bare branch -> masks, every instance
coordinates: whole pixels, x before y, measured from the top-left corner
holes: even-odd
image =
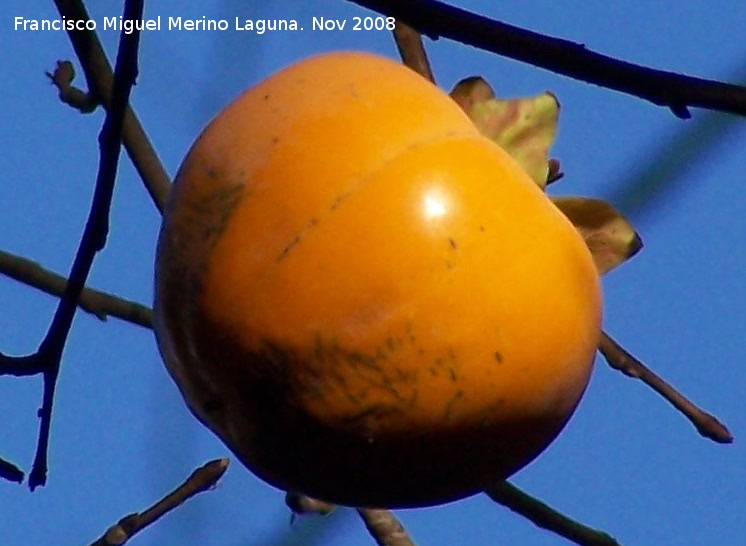
[[[633,356],[607,334],[604,332],[598,348],[611,367],[620,371],[630,377],[641,380],[657,392],[689,419],[701,435],[719,443],[729,443],[733,442],[733,437],[725,425],[712,415],[700,409],[669,384]]]
[[[139,303],[123,299],[112,294],[84,287],[78,301],[78,306],[84,311],[91,314],[104,322],[110,316],[147,328],[152,329],[153,325],[152,309]],[[0,250],[0,273],[53,296],[61,297],[66,289],[68,282],[66,278],[42,267],[37,263],[19,256]]]
[[[226,471],[229,463],[227,458],[210,461],[196,470],[188,477],[186,481],[155,504],[143,512],[128,515],[107,530],[104,535],[89,546],[122,546],[136,534],[182,504],[195,495],[213,488]]]
[[[410,538],[400,521],[395,517],[391,511],[382,509],[371,509],[359,508],[357,511],[364,523],[366,527],[378,546],[416,546]]]
[[[564,174],[561,170],[561,168],[559,160],[554,158],[550,158],[548,162],[549,163],[549,167],[546,184],[547,185],[551,184],[563,178]]]
[[[687,107],[699,107],[746,116],[746,88],[740,86],[654,69],[613,58],[587,49],[583,44],[543,35],[504,23],[434,0],[351,0],[355,3],[383,14],[401,19],[432,39],[444,37],[583,81],[636,96],[658,105],[670,108],[675,115],[681,118],[691,117]]]
[[[24,478],[24,473],[17,466],[10,462],[0,457],[0,478],[13,482],[18,483],[22,483]]]
[[[403,63],[411,69],[418,73],[431,82],[435,83],[435,81],[426,52],[423,45],[420,33],[402,21],[396,20],[393,32],[394,38]]]
[[[99,102],[94,95],[85,92],[71,85],[75,76],[75,72],[72,63],[68,61],[58,61],[55,71],[46,73],[50,80],[59,90],[59,97],[61,101],[78,110],[82,113],[91,113],[98,107]]]
[[[123,121],[131,90],[137,76],[137,59],[140,33],[136,30],[129,34],[123,32],[120,37],[110,108],[107,113],[99,138],[100,158],[94,193],[87,221],[71,270],[68,282],[46,335],[35,354],[22,357],[10,357],[0,354],[0,374],[21,364],[39,370],[43,376],[43,399],[38,414],[40,418],[40,427],[35,457],[28,484],[31,490],[46,483],[47,469],[47,456],[54,396],[62,355],[77,307],[77,303],[96,255],[105,246],[109,225],[109,214],[121,147],[121,137]],[[124,18],[139,20],[143,12],[143,0],[127,0],[124,9]]]
[[[621,546],[613,537],[606,533],[584,525],[562,514],[546,504],[529,495],[504,480],[503,482],[484,490],[489,498],[533,522],[537,526],[555,533],[582,546]]]
[[[123,128],[122,142],[129,156],[159,212],[163,212],[170,188],[170,178],[166,172],[134,111],[128,106],[126,110]],[[77,29],[72,27],[67,29],[69,38],[80,61],[91,95],[108,110],[112,104],[112,87],[114,79],[112,70],[100,41],[95,31]],[[88,21],[89,16],[81,0],[54,0],[60,15],[68,20]]]

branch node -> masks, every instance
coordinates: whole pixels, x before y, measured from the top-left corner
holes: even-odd
[[[746,116],[746,87],[659,70],[614,58],[588,49],[582,44],[541,34],[511,25],[435,0],[350,0],[357,4],[403,21],[433,39],[439,36],[488,51],[582,81],[635,96],[672,110],[674,114],[685,119],[689,117],[688,107],[704,108]]]
[[[91,93],[87,93],[80,89],[71,85],[75,77],[75,71],[71,62],[58,60],[56,68],[53,72],[45,72],[50,81],[58,88],[58,95],[61,101],[85,114],[94,112],[101,102]]]

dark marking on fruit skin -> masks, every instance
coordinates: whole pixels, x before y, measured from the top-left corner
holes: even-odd
[[[349,387],[346,376],[338,372],[340,361],[343,357],[342,351],[334,341],[325,343],[321,335],[317,333],[314,340],[313,358],[318,365],[310,367],[307,371],[311,377],[309,381],[304,381],[304,388],[311,389],[310,383],[315,383],[313,390],[314,394],[318,393],[317,398],[324,398],[324,390],[338,391],[352,403],[356,405],[362,405],[368,397],[368,390],[353,392]],[[319,367],[323,368],[324,372],[319,371]]]
[[[348,192],[338,196],[332,204],[330,205],[329,210],[331,211],[335,210],[338,206],[350,196],[350,192]]]
[[[157,251],[158,259],[155,272],[157,300],[164,327],[173,341],[175,353],[179,356],[176,362],[166,363],[170,373],[181,381],[194,385],[194,400],[186,400],[191,410],[202,423],[209,421],[219,430],[225,430],[226,399],[205,370],[187,364],[195,357],[197,343],[194,332],[195,324],[201,324],[202,307],[198,299],[183,296],[204,293],[204,284],[209,266],[207,259],[229,225],[236,210],[244,198],[252,192],[247,188],[245,173],[229,175],[217,165],[190,154],[182,167],[181,176],[195,179],[195,187],[186,189],[177,182],[172,190],[176,198],[169,206],[159,238]]]
[[[452,238],[449,238],[449,243],[453,250],[458,250],[458,245],[456,241]]]
[[[431,376],[436,377],[440,376],[442,374],[447,374],[448,379],[455,383],[458,379],[454,366],[454,365],[458,366],[458,362],[455,353],[451,350],[449,350],[445,358],[439,357],[435,358],[432,364],[429,368],[429,372]],[[453,364],[451,365],[446,364],[446,360],[451,362]],[[424,350],[420,349],[420,354],[424,354]]]
[[[292,249],[300,243],[301,239],[301,235],[296,235],[282,250],[276,259],[277,263],[281,261],[290,253]]]
[[[372,387],[388,392],[401,402],[406,401],[406,397],[402,394],[398,388],[388,375],[378,366],[361,368],[355,365],[365,361],[364,360],[350,359],[349,361],[352,365],[355,371],[360,378]],[[374,372],[373,376],[366,372]]]
[[[498,362],[496,363],[502,364],[503,362],[503,358],[501,354],[498,350],[495,350],[494,354],[495,360]]]
[[[446,421],[449,421],[453,418],[452,413],[454,404],[463,398],[464,394],[464,390],[458,390],[454,395],[449,401],[446,406],[445,410],[444,417]]]
[[[292,239],[283,248],[277,257],[275,262],[280,262],[301,242],[303,238],[308,236],[311,231],[320,224],[322,218],[315,216],[306,221],[306,223]],[[329,206],[327,211],[324,212],[327,214],[333,212],[340,203],[346,199],[350,195],[348,192],[337,197],[333,203]],[[273,142],[277,142],[274,139]]]
[[[481,225],[480,224],[479,228],[481,232],[484,232],[485,230],[485,226]]]
[[[412,325],[408,323],[405,329],[405,333],[408,338],[409,342],[413,344],[416,342],[416,338],[413,332],[412,331]]]
[[[195,239],[209,248],[213,248],[218,238],[224,231],[233,212],[245,194],[245,186],[243,181],[232,182],[224,179],[218,169],[206,165],[205,168],[208,176],[219,184],[215,189],[206,195],[202,195],[200,199],[188,203],[184,208],[188,215],[185,220],[196,228],[188,231],[196,235]]]
[[[395,353],[397,349],[403,345],[403,340],[399,337],[393,337],[391,336],[386,339],[386,348],[389,353]],[[380,347],[378,351],[381,351]]]
[[[293,351],[287,349],[281,345],[265,338],[261,343],[261,347],[260,354],[262,358],[262,362],[267,366],[266,371],[275,379],[283,383],[287,383],[294,362],[297,358]]]
[[[312,217],[306,224],[302,230],[285,246],[277,257],[276,262],[282,261],[301,241],[303,237],[320,223],[320,219],[317,217]]]
[[[349,363],[354,367],[362,366],[368,369],[376,371],[381,371],[381,369],[378,365],[376,356],[371,356],[355,351],[351,351],[346,354],[346,358]]]
[[[435,377],[439,375],[440,375],[440,370],[442,366],[442,359],[440,358],[436,358],[431,366],[430,366],[429,370],[431,375]]]
[[[214,181],[214,186],[194,195],[186,194],[185,201],[178,213],[166,219],[159,242],[159,252],[170,257],[168,267],[157,272],[159,285],[168,286],[167,292],[175,294],[201,293],[203,280],[207,267],[206,263],[194,264],[192,256],[208,254],[215,246],[220,237],[227,227],[236,208],[247,193],[243,180],[224,180],[219,170],[204,162],[191,168],[202,169],[206,176]],[[194,312],[194,302],[183,302],[180,314],[189,315]],[[183,323],[171,325],[179,332]]]
[[[368,354],[357,351],[349,351],[339,346],[334,339],[327,341],[317,332],[309,356],[316,364],[305,368],[303,380],[292,379],[290,371],[298,368],[298,362],[305,358],[295,350],[267,340],[262,341],[262,359],[269,367],[266,371],[289,389],[299,389],[312,399],[321,400],[330,392],[341,393],[351,404],[362,409],[360,414],[355,414],[354,418],[363,421],[370,418],[380,419],[394,412],[400,412],[405,407],[413,407],[416,397],[416,372],[409,372],[397,367],[389,374],[378,364],[391,356],[383,347],[379,347],[374,354]],[[353,390],[349,384],[347,374],[339,371],[346,364],[351,367],[358,379],[362,380],[364,387],[357,384]],[[391,395],[389,403],[377,404],[381,407],[372,411],[369,400],[379,400],[381,395],[374,395],[375,391],[384,391]],[[392,337],[395,347],[399,338]]]
[[[317,333],[314,341],[313,356],[318,366],[324,369],[327,380],[321,383],[321,375],[317,373],[309,373],[311,382],[317,379],[321,389],[339,389],[349,401],[356,405],[363,405],[368,397],[368,389],[351,392],[342,376],[333,372],[346,364],[351,367],[357,377],[371,389],[388,392],[398,402],[397,407],[406,402],[412,405],[416,382],[416,374],[396,367],[391,373],[383,369],[381,363],[390,359],[396,350],[402,343],[401,338],[392,336],[372,353],[347,350],[339,346],[334,339],[324,340],[321,334]],[[332,381],[327,379],[331,375]]]
[[[402,408],[398,406],[389,406],[381,404],[375,404],[369,406],[354,414],[346,416],[341,420],[346,424],[351,425],[361,424],[369,419],[380,420],[393,414],[402,413]]]

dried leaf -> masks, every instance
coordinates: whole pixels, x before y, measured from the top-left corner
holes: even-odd
[[[643,246],[642,240],[628,221],[605,200],[579,197],[553,197],[552,201],[570,220],[579,231],[585,240],[594,258],[600,276],[619,265],[636,254]]]
[[[490,87],[482,78],[474,77],[460,81],[450,94],[472,120],[480,132],[504,148],[523,168],[541,188],[545,187],[550,174],[548,151],[555,138],[559,113],[559,104],[555,96],[548,92],[534,97],[513,99],[496,99]]]
[[[564,174],[561,170],[561,168],[559,160],[554,158],[548,160],[548,172],[546,186],[563,178]]]
[[[473,76],[464,79],[456,84],[450,94],[451,98],[468,114],[475,102],[480,102],[495,98],[495,94],[492,88],[483,78],[477,76]]]

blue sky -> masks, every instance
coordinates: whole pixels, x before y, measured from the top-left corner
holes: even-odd
[[[746,265],[746,208],[741,189],[746,170],[746,121],[695,109],[688,123],[652,104],[443,40],[426,44],[438,83],[446,89],[466,75],[485,75],[501,96],[528,95],[551,89],[562,102],[559,136],[551,154],[561,159],[566,176],[552,191],[610,198],[633,222],[647,245],[638,256],[605,278],[605,328],[637,356],[729,426],[736,443],[721,447],[698,436],[690,424],[650,390],[610,369],[600,357],[585,399],[564,434],[534,463],[515,476],[514,483],[579,520],[611,533],[623,544],[740,545],[746,536],[746,454],[743,447],[746,419],[742,401],[746,383],[742,334],[746,292],[741,275]],[[0,481],[0,544],[88,544],[121,516],[146,507],[206,460],[227,455],[227,449],[190,416],[161,364],[151,332],[113,319],[106,323],[79,312],[65,352],[53,421],[49,484],[32,494],[25,487]],[[15,31],[12,18],[56,19],[53,3],[6,0],[0,20],[5,82],[0,110],[0,247],[66,274],[86,218],[98,161],[97,139],[104,113],[83,116],[60,103],[44,75],[58,59],[76,60],[64,32]],[[291,33],[151,31],[142,36],[140,78],[131,101],[170,175],[174,174],[195,135],[229,100],[276,69],[315,52],[357,48],[396,57],[389,32],[313,31]],[[721,1],[644,2],[510,1],[495,3],[473,0],[458,5],[520,26],[585,43],[589,48],[653,67],[746,84],[746,58],[739,39],[746,23],[746,4]],[[282,494],[234,463],[216,490],[193,500],[133,540],[132,544],[232,545],[289,544],[362,545],[373,543],[353,514],[343,510],[326,519],[303,519],[291,527]],[[129,162],[123,155],[113,206],[111,235],[92,272],[89,285],[145,303],[151,302],[153,252],[160,219]],[[560,545],[566,543],[480,496],[441,507],[397,512],[419,545],[486,544]],[[370,14],[350,3],[330,0],[277,2],[258,9],[260,3],[216,0],[187,4],[172,0],[146,5],[146,16],[239,19],[332,17],[341,19]],[[57,300],[0,276],[0,350],[7,354],[33,353],[46,330]],[[29,469],[35,445],[42,379],[0,378],[0,455]],[[95,21],[120,14],[120,2],[100,1],[88,6]],[[100,36],[112,59],[119,34],[105,30]]]

